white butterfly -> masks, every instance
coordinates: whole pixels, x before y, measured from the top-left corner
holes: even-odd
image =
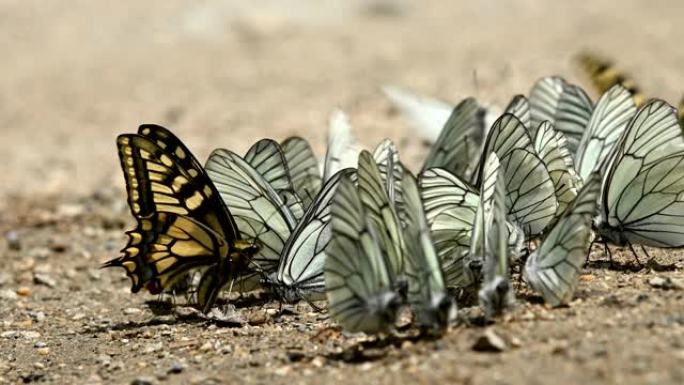
[[[332,203],[331,215],[333,237],[328,247],[324,271],[329,313],[332,319],[339,323],[344,329],[350,332],[382,333],[391,331],[394,327],[395,321],[402,302],[401,296],[397,293],[394,274],[387,262],[387,256],[383,254],[378,233],[385,229],[378,229],[367,215],[356,187],[349,177],[343,175]]]
[[[618,245],[627,245],[638,244],[659,247],[684,247],[684,140],[675,109],[664,101],[652,100],[640,108],[636,115],[632,118],[609,159],[602,187],[600,217],[598,223],[598,231],[602,237]]]
[[[440,262],[433,244],[415,178],[407,172],[402,181],[406,208],[406,223],[403,231],[406,248],[406,275],[408,279],[408,300],[416,317],[418,325],[431,331],[436,334],[442,334],[446,329],[450,321],[455,317],[456,309],[455,305],[447,293],[446,287]]]
[[[594,171],[575,199],[557,220],[538,248],[529,256],[525,266],[524,275],[527,282],[538,292],[542,295],[546,303],[555,306],[566,304],[571,300],[579,280],[579,276],[591,244],[592,236],[591,223],[595,214],[601,186],[599,173]]]

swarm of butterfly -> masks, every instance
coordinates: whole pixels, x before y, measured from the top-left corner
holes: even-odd
[[[422,329],[441,335],[456,315],[456,306],[480,305],[488,319],[495,319],[516,303],[511,277],[512,265],[521,265],[525,282],[553,307],[571,302],[593,241],[623,246],[684,247],[684,139],[676,110],[665,101],[635,99],[635,91],[614,81],[595,103],[582,88],[556,76],[539,79],[527,96],[516,95],[500,115],[469,97],[455,106],[395,88],[384,89],[391,100],[434,144],[417,176],[401,163],[396,146],[387,138],[371,152],[362,149],[355,140],[347,117],[339,110],[330,116],[327,153],[319,162],[307,140],[294,136],[280,143],[269,139],[258,140],[243,157],[227,149],[215,149],[203,167],[178,138],[161,126],[141,125],[137,134],[120,134],[117,143],[132,215],[138,222],[120,256],[103,265],[124,267],[135,293],[143,289],[155,294],[171,290],[193,273],[200,275],[193,292],[199,309],[208,313],[223,291],[267,290],[282,302],[327,300],[328,315],[348,332],[391,333],[404,306],[410,308],[414,323]],[[587,67],[596,78],[607,69],[587,58]]]

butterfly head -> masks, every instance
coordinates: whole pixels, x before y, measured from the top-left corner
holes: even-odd
[[[400,295],[393,291],[387,291],[370,298],[367,302],[367,309],[369,314],[379,320],[381,324],[390,327],[395,323],[399,311],[403,302]]]
[[[511,306],[512,302],[512,294],[510,288],[510,284],[507,279],[500,276],[495,276],[493,280],[485,284],[479,292],[479,298],[481,306],[484,308],[486,318],[489,319],[501,315],[505,310]]]
[[[456,316],[456,305],[450,296],[445,292],[441,292],[437,293],[433,293],[430,303],[429,308],[422,312],[427,319],[421,320],[419,321],[425,327],[425,331],[434,336],[440,336],[445,333],[450,323]]]

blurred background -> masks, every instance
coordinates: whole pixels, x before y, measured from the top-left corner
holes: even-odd
[[[571,58],[581,50],[590,49],[616,61],[639,82],[645,93],[676,103],[684,90],[683,1],[602,1],[580,2],[517,0],[503,1],[313,0],[95,1],[90,0],[56,1],[3,0],[0,6],[0,142],[3,146],[0,187],[0,208],[11,200],[88,194],[101,187],[124,189],[115,148],[116,134],[135,131],[141,122],[169,125],[203,162],[214,147],[226,147],[242,153],[258,138],[300,135],[310,140],[319,155],[323,155],[328,113],[337,106],[347,111],[362,143],[369,147],[385,136],[397,140],[409,165],[417,165],[423,150],[417,138],[380,92],[381,85],[392,84],[454,102],[471,95],[484,102],[505,105],[515,93],[526,93],[537,78],[556,73],[588,87],[588,83]]]

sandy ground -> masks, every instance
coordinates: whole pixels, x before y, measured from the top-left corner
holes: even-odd
[[[0,164],[0,232],[12,234],[0,241],[0,383],[33,382],[66,383],[130,383],[135,379],[161,383],[426,383],[507,384],[587,383],[684,384],[684,291],[676,287],[684,278],[682,253],[649,250],[666,271],[656,265],[634,272],[630,255],[618,256],[618,264],[610,268],[602,251],[596,248],[575,301],[569,308],[546,310],[532,294],[522,290],[517,309],[492,329],[508,343],[503,353],[473,352],[472,343],[485,332],[476,310],[467,310],[445,338],[437,341],[416,340],[409,336],[388,341],[369,341],[340,334],[326,318],[304,305],[283,307],[253,296],[237,301],[233,323],[210,323],[183,305],[169,315],[154,315],[144,302],[157,298],[130,295],[123,272],[97,270],[100,263],[118,254],[125,241],[122,231],[130,225],[114,143],[116,134],[134,130],[142,121],[169,125],[202,160],[218,145],[242,152],[264,135],[278,139],[295,134],[308,138],[322,155],[327,115],[336,106],[348,111],[360,140],[369,147],[386,135],[396,140],[408,165],[417,166],[426,152],[414,134],[391,108],[378,89],[387,82],[453,101],[470,94],[490,103],[505,104],[513,94],[526,92],[538,77],[555,73],[586,85],[570,58],[583,48],[591,48],[616,59],[639,80],[646,93],[677,102],[684,87],[684,50],[679,49],[684,11],[683,2],[595,1],[579,7],[568,2],[514,1],[445,2],[439,1],[263,1],[256,5],[249,1],[46,2],[5,0],[0,3],[0,139],[5,153]]]

